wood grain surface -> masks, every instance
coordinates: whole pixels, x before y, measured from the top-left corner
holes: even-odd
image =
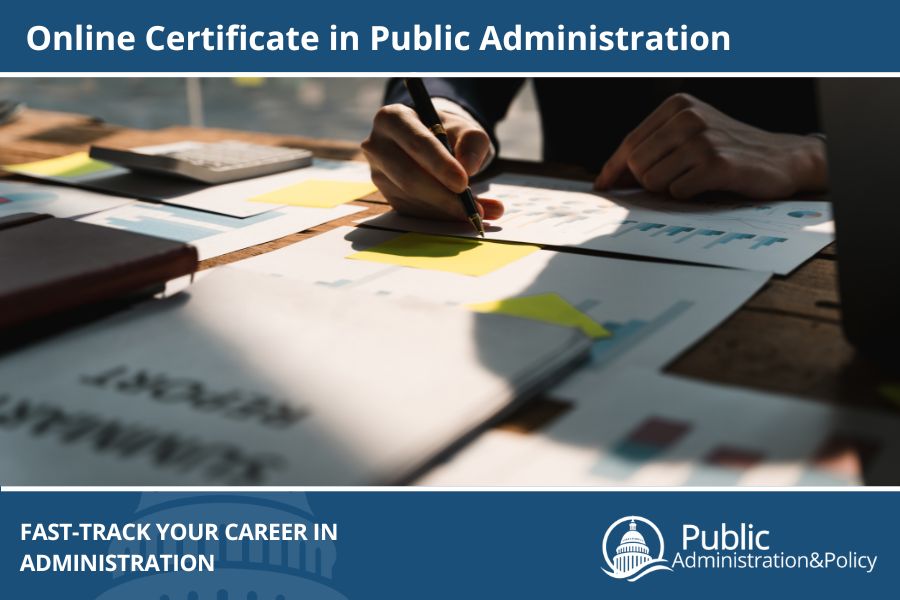
[[[900,373],[887,371],[858,357],[841,333],[839,299],[836,284],[836,249],[832,244],[788,276],[775,278],[721,326],[667,366],[667,372],[715,382],[795,395],[815,400],[867,406],[890,412],[899,411],[900,407],[878,393],[880,386],[900,382]],[[16,122],[0,127],[0,165],[48,158],[84,149],[95,142],[111,146],[128,147],[184,140],[208,140],[237,139],[262,143],[308,148],[321,157],[362,160],[358,142],[307,138],[209,128],[173,127],[151,131],[119,127],[82,115],[28,110]],[[355,203],[368,211],[271,242],[205,261],[202,268],[224,264],[280,248],[366,216],[389,210],[382,197],[376,194]],[[513,431],[532,431],[564,412],[557,401],[547,398],[531,403],[502,426]],[[486,175],[504,171],[586,179],[592,174],[571,166],[499,160]]]

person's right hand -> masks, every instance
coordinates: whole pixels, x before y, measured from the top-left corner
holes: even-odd
[[[413,109],[401,104],[393,104],[381,108],[375,116],[371,134],[361,145],[371,168],[372,180],[394,209],[401,213],[418,217],[466,221],[466,216],[457,195],[468,186],[469,176],[479,172],[490,154],[491,144],[489,137],[478,123],[452,112],[438,111],[457,159],[453,157],[424,125]],[[503,204],[496,200],[476,199],[482,216],[485,220],[498,219],[503,213]]]

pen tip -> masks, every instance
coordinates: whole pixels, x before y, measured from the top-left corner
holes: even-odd
[[[485,232],[482,219],[481,219],[480,215],[472,215],[469,219],[477,233],[483,238],[485,237]]]

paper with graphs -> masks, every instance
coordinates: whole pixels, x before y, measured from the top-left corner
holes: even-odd
[[[184,179],[136,173],[122,167],[90,158],[85,151],[56,158],[15,165],[5,165],[4,169],[14,173],[96,191],[211,212],[241,218],[253,216],[287,205],[326,208],[336,206],[372,191],[368,164],[364,162],[315,159],[310,167],[219,185],[207,185]],[[134,149],[142,152],[158,154],[179,147],[178,143]],[[347,188],[339,183],[352,184],[353,194],[348,195]],[[309,181],[316,184],[298,187]]]
[[[473,310],[523,316],[581,328],[593,340],[592,355],[595,367],[623,359],[650,367],[660,367],[702,337],[750,298],[768,280],[768,274],[687,265],[659,264],[532,249],[518,254],[513,261],[504,253],[502,267],[473,276],[465,251],[480,255],[481,249],[459,250],[453,258],[454,270],[446,271],[446,256],[433,256],[438,245],[430,241],[422,245],[418,257],[412,247],[405,246],[406,258],[415,257],[415,262],[386,262],[360,259],[358,255],[397,245],[390,242],[406,235],[377,229],[342,227],[292,245],[232,264],[234,268],[296,279],[328,288],[365,291],[375,296],[396,298],[413,297],[448,305],[468,307]]]
[[[638,190],[602,194],[592,191],[591,183],[543,177],[505,174],[475,187],[476,195],[502,200],[506,208],[503,217],[491,222],[486,230],[487,239],[586,249],[785,274],[790,272],[833,240],[833,224],[829,202],[793,201],[756,203],[727,201],[719,202],[704,201],[680,202]],[[392,212],[365,220],[366,225],[398,230],[471,237],[475,235],[468,223],[451,223],[411,218]]]
[[[3,180],[0,184],[0,217],[27,212],[48,214],[60,218],[75,218],[113,208],[131,204],[136,201],[125,198],[100,194],[62,186],[54,186]]]
[[[104,211],[79,219],[85,222],[173,240],[192,244],[197,248],[199,260],[203,260],[259,244],[265,243],[364,210],[360,207],[344,205],[331,208],[305,208],[286,206],[245,218],[234,217],[175,206],[138,202],[131,205]]]
[[[527,434],[492,429],[425,475],[418,483],[433,485],[672,486],[825,486],[899,483],[895,467],[900,456],[900,419],[881,413],[836,407],[818,402],[695,381],[639,368],[613,372],[577,374],[548,395],[575,405],[543,430]]]

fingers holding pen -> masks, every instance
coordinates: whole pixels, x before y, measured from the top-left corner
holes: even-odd
[[[372,170],[372,180],[392,206],[398,211],[411,216],[466,221],[466,216],[456,193],[451,191],[427,172],[398,146],[387,139],[379,149],[370,148],[366,151]],[[503,215],[503,204],[496,200],[486,199],[476,199],[479,211],[484,219],[490,220],[498,218]]]
[[[458,193],[464,191],[468,185],[468,174],[462,164],[453,157],[427,127],[422,123],[414,110],[406,106],[397,104],[384,107],[376,115],[373,131],[378,130],[380,134],[390,139],[427,172],[451,191]]]
[[[469,175],[480,170],[487,158],[491,142],[483,131],[469,132],[474,129],[457,123],[454,115],[447,115],[448,133],[454,146],[461,154],[461,161],[456,160],[421,122],[413,109],[402,105],[391,105],[380,110],[376,116],[371,134],[362,144],[362,149],[371,167],[373,181],[389,202],[396,210],[412,216],[450,220],[467,220],[457,195],[467,188]],[[503,213],[503,204],[495,200],[477,199],[477,207],[483,218],[489,220],[499,218]]]

